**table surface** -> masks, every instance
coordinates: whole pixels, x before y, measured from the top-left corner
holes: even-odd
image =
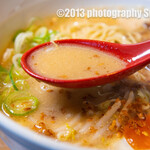
[[[1,138],[0,139],[0,150],[10,150],[8,146],[3,142]]]

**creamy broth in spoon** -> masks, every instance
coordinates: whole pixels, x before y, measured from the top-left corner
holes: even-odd
[[[96,50],[92,48],[83,47],[66,45],[67,46],[49,46],[42,48],[36,51],[29,57],[28,62],[35,73],[45,77],[59,79],[78,79],[94,77],[103,75],[115,72],[126,67],[126,63],[122,61],[118,58],[109,54]]]

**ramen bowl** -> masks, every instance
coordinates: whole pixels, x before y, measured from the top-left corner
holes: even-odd
[[[48,16],[52,14],[56,14],[57,10],[61,8],[61,9],[70,8],[97,8],[101,7],[106,8],[115,8],[126,7],[124,8],[150,7],[150,0],[134,0],[130,1],[126,0],[100,0],[102,1],[96,0],[81,0],[83,1],[78,0],[74,1],[67,0],[61,1],[63,0],[47,0],[39,1],[41,0],[25,1],[13,0],[13,2],[10,1],[0,2],[0,12],[2,16],[0,19],[0,46],[1,50],[0,57],[7,46],[16,30],[26,27],[30,19],[34,17],[41,17]],[[34,150],[32,149],[41,150],[76,150],[93,149],[86,147],[81,147],[77,144],[73,145],[65,142],[61,142],[55,139],[44,136],[32,131],[27,128],[20,125],[7,117],[8,114],[4,115],[4,113],[0,112],[0,136],[12,150],[18,149],[23,150]],[[128,149],[133,149],[129,145],[124,138],[112,144],[112,149],[119,149],[123,150]]]

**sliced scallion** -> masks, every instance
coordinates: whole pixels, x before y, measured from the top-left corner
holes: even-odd
[[[18,60],[18,66],[21,67],[21,56]]]
[[[13,64],[10,70],[9,75],[9,76],[12,84],[15,90],[18,91],[18,89],[16,85],[14,80],[13,79],[13,75],[12,74],[14,66]]]
[[[0,67],[0,72],[4,72],[7,73],[7,70],[1,66]]]
[[[21,91],[22,92],[18,91],[15,91],[15,92],[11,94],[5,99],[4,104],[5,107],[9,114],[11,114],[17,116],[24,116],[34,111],[38,106],[38,99],[36,97],[32,96],[25,92]]]

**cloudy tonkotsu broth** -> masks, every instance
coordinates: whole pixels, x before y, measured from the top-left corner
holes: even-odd
[[[99,51],[98,50],[86,47],[75,46],[71,46],[67,45],[69,46],[56,46],[58,47],[52,46],[47,46],[43,48],[41,48],[34,52],[32,54],[28,59],[28,63],[31,67],[34,72],[45,77],[53,78],[58,79],[80,79],[85,78],[94,77],[106,74],[112,73],[119,70],[124,68],[126,63],[122,61],[116,57],[106,53]]]
[[[123,147],[127,150],[132,149],[150,149],[150,135],[150,103],[150,73],[148,67],[141,70],[126,78],[116,82],[96,87],[79,89],[60,88],[38,81],[25,73],[20,64],[20,59],[23,54],[32,47],[42,43],[59,39],[91,39],[116,43],[127,44],[131,44],[150,39],[149,23],[139,19],[119,19],[97,18],[92,19],[78,18],[58,18],[54,16],[46,18],[42,20],[37,20],[31,25],[15,36],[13,41],[8,46],[3,55],[0,68],[0,101],[1,111],[9,117],[22,125],[31,129],[36,132],[58,140],[59,141],[75,144],[86,147],[102,149],[119,150]],[[42,74],[42,71],[47,71],[42,75],[66,78],[67,77],[71,79],[95,76],[115,71],[126,66],[123,62],[113,56],[91,49],[87,50],[84,48],[71,47],[59,47],[51,51],[43,52],[39,54],[35,52],[34,59],[30,62],[34,67],[35,71]],[[63,67],[57,69],[61,62]],[[70,74],[67,67],[71,67],[71,72]],[[64,59],[67,60],[68,65],[66,65]],[[104,65],[107,67],[105,71]],[[117,143],[121,140],[121,144]],[[52,67],[52,72],[49,71]]]

